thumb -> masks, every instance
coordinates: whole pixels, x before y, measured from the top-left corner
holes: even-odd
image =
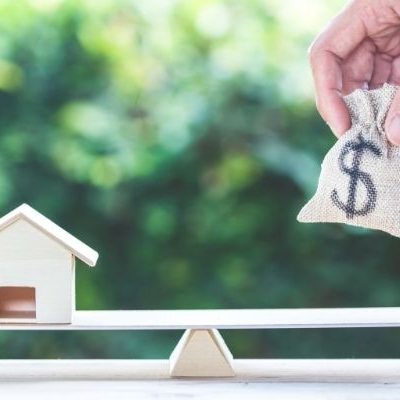
[[[387,115],[385,123],[385,129],[386,135],[388,139],[391,143],[395,145],[400,146],[400,90],[398,90],[392,103]]]

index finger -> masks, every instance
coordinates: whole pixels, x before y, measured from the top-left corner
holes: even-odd
[[[334,54],[324,50],[312,59],[312,69],[313,73],[317,108],[322,117],[327,123],[338,138],[350,128],[350,118],[346,107],[342,97],[342,72],[340,66],[340,62]]]
[[[341,66],[342,62],[346,58],[353,52],[366,36],[366,30],[359,16],[359,12],[354,2],[339,14],[318,37],[311,47],[310,52],[310,59],[315,87],[317,108],[322,117],[330,126],[336,136],[340,136],[350,128],[350,118],[347,109],[343,100],[343,74]]]

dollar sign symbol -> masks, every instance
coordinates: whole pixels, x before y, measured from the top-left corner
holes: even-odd
[[[347,142],[343,147],[338,159],[340,170],[344,173],[350,176],[347,203],[344,203],[340,200],[336,189],[333,190],[331,194],[331,199],[336,206],[345,212],[348,219],[351,219],[355,216],[363,216],[372,211],[375,207],[377,196],[377,192],[373,182],[369,174],[360,170],[361,161],[364,153],[370,151],[375,157],[381,157],[383,152],[371,141],[366,140],[360,135],[358,135],[357,139]],[[359,183],[360,182],[366,187],[366,200],[360,209],[356,209],[356,196]],[[350,167],[346,165],[345,161],[346,155],[351,152],[354,152],[352,163]]]

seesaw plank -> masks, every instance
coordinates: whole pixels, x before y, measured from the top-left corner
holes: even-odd
[[[220,310],[162,310],[144,311],[140,310],[132,311],[75,311],[72,324],[20,324],[4,323],[0,324],[0,330],[152,330],[213,329],[287,329],[310,328],[345,328],[368,327],[400,327],[400,307],[383,307],[381,308],[341,308],[311,309],[262,309]]]

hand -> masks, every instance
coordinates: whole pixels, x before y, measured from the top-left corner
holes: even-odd
[[[316,92],[316,99],[318,111],[331,128],[334,133],[339,137],[350,128],[350,119],[342,97],[358,88],[371,89],[382,86],[386,82],[400,86],[400,0],[352,0],[340,14],[335,17],[327,27],[316,39],[310,49],[310,59]],[[393,144],[400,145],[400,89],[387,115],[385,129],[388,138]]]

